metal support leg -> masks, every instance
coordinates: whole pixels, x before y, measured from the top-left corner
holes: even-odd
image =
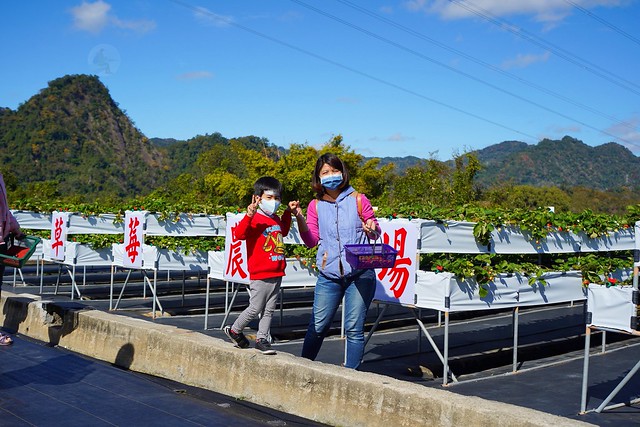
[[[379,313],[371,329],[366,337],[364,343],[365,348],[369,340],[373,334],[376,330],[382,318],[383,317],[388,306],[388,304],[384,304],[382,309]]]
[[[208,329],[209,306],[210,288],[210,279],[211,278],[207,277],[206,285],[205,302],[204,324],[204,330]]]
[[[154,320],[156,317],[156,306],[159,308],[161,313],[164,311],[158,298],[157,293],[157,270],[153,270],[153,285],[147,275],[146,271],[143,271],[144,276],[147,283],[152,293],[152,297],[153,299],[152,304],[152,308],[153,312],[152,317]]]
[[[448,347],[447,349],[448,341],[447,337],[448,333],[448,323],[445,324],[445,341],[447,341],[447,344],[445,344],[445,355],[442,354],[420,318],[416,315],[415,308],[412,311],[416,320],[420,328],[425,335],[432,347],[434,351],[444,366],[445,366],[444,371],[448,371],[448,365],[446,357],[448,357]],[[454,382],[459,382],[453,372],[449,372]],[[446,311],[445,313],[445,319],[449,319]],[[443,375],[445,379],[444,385],[446,385],[446,380],[447,376]]]
[[[113,310],[117,310],[118,306],[120,302],[124,292],[130,276],[132,270],[128,270],[127,275],[124,282],[118,298],[114,306]],[[143,288],[144,286],[144,277],[143,279]]]
[[[589,362],[590,344],[591,332],[591,328],[587,326],[585,334],[585,345],[584,354],[583,373],[582,390],[581,399],[581,413],[586,413],[587,394],[588,386]]]
[[[513,310],[513,357],[512,372],[515,373],[518,369],[517,365],[518,363],[518,346],[519,324],[519,307],[515,307]]]
[[[636,364],[630,371],[616,387],[607,397],[595,411],[599,413],[606,409],[608,409],[607,405],[627,383],[636,373],[640,368],[640,359]],[[619,406],[618,404],[613,406]]]
[[[445,318],[445,328],[444,339],[443,372],[443,386],[446,386],[448,382],[449,367],[448,363],[449,343],[449,313],[447,310],[444,314]]]
[[[61,274],[62,268],[61,264],[58,264],[58,272],[57,279],[55,287],[54,295],[57,295],[60,281]]]
[[[111,311],[113,306],[113,298],[114,278],[114,270],[115,266],[111,264],[110,273],[110,288],[109,307],[109,311]]]
[[[186,279],[186,275],[184,269],[182,272],[182,307],[184,307],[185,303],[185,297]]]
[[[234,302],[241,285],[242,284],[237,284],[237,285],[234,291],[230,302],[228,306],[225,311],[225,314],[221,324],[220,329],[223,329],[229,316]]]
[[[43,292],[43,287],[44,269],[44,257],[41,261],[42,265],[42,270],[41,268],[42,273],[40,276],[40,287],[39,292],[41,296]]]

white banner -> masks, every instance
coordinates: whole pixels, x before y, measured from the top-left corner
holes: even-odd
[[[144,233],[144,229],[146,217],[146,211],[125,211],[124,236],[124,247],[126,255],[123,260],[123,267],[140,269],[143,265],[143,255]]]
[[[67,238],[69,219],[69,212],[61,212],[55,211],[52,213],[51,224],[51,245],[50,258],[53,260],[64,261],[65,257],[65,246]]]
[[[417,247],[419,232],[417,225],[408,220],[399,219],[389,220],[380,219],[379,223],[382,231],[382,241],[398,251],[397,257],[393,268],[376,269],[377,282],[374,300],[410,305],[414,304],[416,272],[418,266]]]
[[[224,255],[225,263],[223,278],[227,281],[247,284],[250,282],[248,269],[247,258],[246,241],[242,240],[236,240],[233,232],[238,222],[243,218],[245,214],[237,214],[227,213],[225,241],[225,251]]]

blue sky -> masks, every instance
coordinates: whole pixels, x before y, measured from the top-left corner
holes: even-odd
[[[433,156],[445,161],[454,154],[514,139],[535,145],[542,138],[559,139],[568,134],[594,147],[614,140],[640,155],[640,0],[437,0],[387,1],[305,0],[247,1],[151,0],[1,2],[0,7],[0,31],[3,41],[0,75],[0,106],[15,109],[53,80],[67,74],[96,74],[108,88],[112,96],[147,137],[187,139],[199,134],[219,132],[227,138],[250,135],[268,138],[271,143],[286,147],[294,143],[318,146],[340,133],[356,152],[368,156]]]

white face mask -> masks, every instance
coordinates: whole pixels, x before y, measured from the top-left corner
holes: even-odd
[[[270,200],[262,200],[262,198],[259,204],[260,209],[266,214],[269,215],[273,215],[277,210],[280,205],[279,201],[274,199]]]

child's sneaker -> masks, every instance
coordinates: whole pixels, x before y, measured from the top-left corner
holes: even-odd
[[[237,333],[230,328],[232,327],[228,325],[224,327],[224,332],[235,345],[240,348],[247,348],[251,345],[242,332]]]
[[[271,348],[271,344],[265,339],[264,338],[260,338],[258,339],[257,339],[255,344],[255,348],[263,354],[268,355],[272,355],[277,354],[277,352]]]

